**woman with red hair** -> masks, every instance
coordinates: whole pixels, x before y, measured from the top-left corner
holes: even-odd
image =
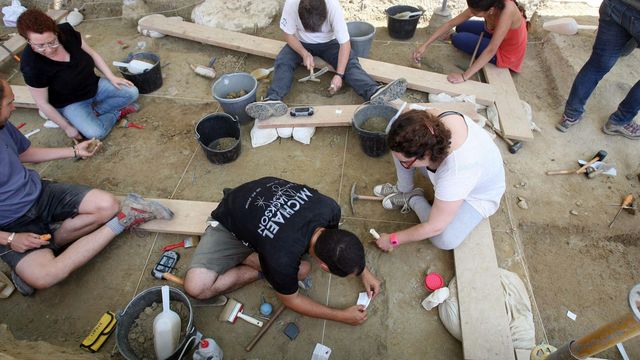
[[[23,52],[20,67],[27,85],[39,109],[44,115],[62,128],[68,136],[75,139],[88,138],[104,139],[119,119],[138,110],[140,106],[135,102],[138,97],[138,90],[130,81],[115,76],[98,53],[85,43],[80,33],[67,23],[57,25],[50,17],[40,10],[30,9],[20,15],[17,21],[18,32],[30,43]],[[95,74],[94,68],[98,69],[105,77],[100,77]]]

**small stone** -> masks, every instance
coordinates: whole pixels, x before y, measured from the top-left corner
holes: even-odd
[[[153,309],[150,305],[150,307],[146,307],[144,310],[144,313],[148,315],[151,315],[153,313]]]
[[[574,210],[572,210],[571,209],[570,214],[578,216],[577,215],[579,214],[578,211]]]
[[[527,183],[525,182],[521,182],[519,185],[522,187],[526,187]]]
[[[528,205],[526,201],[525,200],[521,200],[517,203],[518,204],[516,205],[522,209],[528,209]]]
[[[516,188],[520,188],[520,186],[521,185],[517,184],[513,186]]]
[[[579,200],[575,202],[575,205],[579,207],[580,207],[584,204]]]
[[[519,196],[517,196],[517,200],[520,201],[525,201],[525,199],[523,197]]]
[[[146,338],[142,335],[140,335],[137,339],[138,343],[143,344],[146,342]]]
[[[632,180],[635,176],[636,178],[636,174],[630,173],[626,175],[626,179],[628,180]]]

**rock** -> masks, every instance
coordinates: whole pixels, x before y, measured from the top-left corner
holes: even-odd
[[[195,7],[191,13],[191,17],[194,23],[234,31],[252,31],[256,28],[263,28],[271,24],[274,18],[281,11],[281,2],[277,0],[239,0],[235,1],[217,0],[207,0]]]
[[[575,205],[579,207],[580,207],[584,204],[579,200],[575,202]]]
[[[524,199],[520,200],[517,204],[517,206],[521,208],[522,209],[528,209],[528,205],[526,201]]]
[[[150,306],[144,309],[144,313],[148,315],[151,315],[152,314],[154,309]]]
[[[626,175],[626,179],[628,180],[632,180],[635,176],[636,178],[636,174],[630,173]]]
[[[579,214],[578,211],[574,210],[572,210],[571,209],[570,214],[578,216],[577,215]]]
[[[518,185],[520,185],[520,187],[526,187],[527,183],[526,182],[522,182]]]
[[[143,344],[146,342],[146,337],[145,339],[144,335],[139,335],[137,339],[138,343]]]

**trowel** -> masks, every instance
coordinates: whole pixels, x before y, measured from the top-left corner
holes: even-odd
[[[545,30],[565,35],[574,35],[580,30],[596,30],[598,26],[592,25],[581,25],[577,24],[576,20],[572,18],[561,18],[544,22],[543,27]]]
[[[250,74],[252,76],[257,80],[261,80],[267,78],[274,69],[274,67],[270,67],[272,68],[264,69],[266,68],[261,68],[253,70]]]
[[[394,15],[390,16],[396,19],[408,19],[417,16],[421,16],[424,12],[425,11],[420,11],[414,12],[407,11],[399,13],[398,13]]]
[[[161,290],[162,292],[163,311],[155,317],[153,324],[154,346],[157,359],[163,360],[168,358],[174,353],[178,346],[181,328],[181,320],[179,315],[170,309],[170,291],[169,286],[162,286]]]
[[[154,65],[143,61],[134,59],[127,63],[115,61],[112,63],[114,66],[126,68],[129,73],[134,74],[140,74],[148,70],[153,69]]]

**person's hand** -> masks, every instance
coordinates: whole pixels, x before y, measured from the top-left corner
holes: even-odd
[[[380,281],[370,272],[365,268],[361,276],[362,281],[365,289],[371,301],[379,294],[380,290]]]
[[[121,89],[122,84],[123,85],[129,87],[133,87],[134,85],[132,82],[123,78],[117,77],[113,76],[115,77],[109,79],[112,84],[118,89]]]
[[[426,49],[427,48],[423,45],[415,49],[412,55],[412,59],[414,63],[419,64],[421,61],[422,56]]]
[[[93,156],[98,149],[102,144],[100,141],[93,139],[87,140],[77,144],[76,147],[77,156],[83,159],[89,158],[89,157]]]
[[[40,235],[32,233],[16,233],[14,238],[9,247],[15,252],[22,253],[28,250],[38,248],[48,243],[47,241],[41,240]]]
[[[315,64],[313,56],[310,52],[306,52],[303,56],[303,65],[310,71],[315,68]]]
[[[464,82],[466,81],[462,73],[452,73],[447,76],[447,80],[451,83],[455,84]]]
[[[74,139],[79,140],[83,139],[82,135],[79,132],[75,127],[71,126],[68,127],[64,129],[65,132],[68,137]]]
[[[328,90],[329,90],[330,94],[332,95],[338,92],[341,88],[343,84],[342,78],[338,75],[336,75],[338,74],[334,75],[331,81],[331,84]]]
[[[393,247],[390,241],[390,234],[385,233],[381,233],[383,234],[380,234],[380,238],[376,240],[376,246],[381,250],[387,252],[393,251]]]
[[[359,325],[367,320],[367,314],[364,305],[355,305],[350,307],[343,310],[344,317],[342,322],[352,325]]]

